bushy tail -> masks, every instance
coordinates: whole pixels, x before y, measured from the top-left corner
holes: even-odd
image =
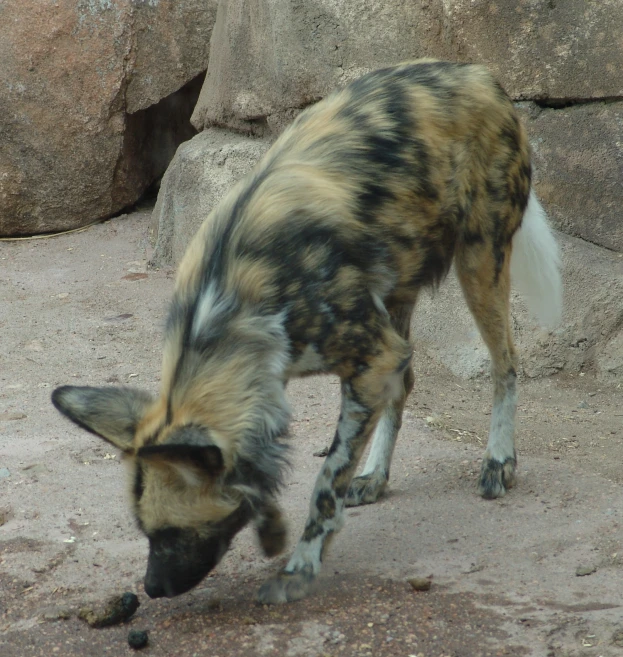
[[[511,275],[512,281],[526,300],[530,310],[544,326],[553,327],[560,323],[562,312],[562,283],[560,271],[560,255],[559,248],[544,211],[532,189],[523,218],[522,225],[513,238],[513,246],[511,264]]]

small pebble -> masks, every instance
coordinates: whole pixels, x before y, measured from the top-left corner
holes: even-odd
[[[597,568],[593,566],[581,566],[576,569],[576,576],[580,577],[583,576],[587,576],[592,574],[596,572]]]
[[[130,630],[128,637],[128,643],[130,647],[136,650],[144,648],[148,643],[148,634],[146,631],[134,630]]]
[[[407,580],[413,589],[417,591],[426,591],[430,590],[431,586],[431,580],[427,578],[416,577]]]
[[[43,620],[50,621],[64,620],[68,620],[71,616],[71,610],[67,608],[61,607],[54,607],[47,610],[42,616]]]
[[[207,609],[214,611],[221,611],[222,609],[222,602],[220,599],[216,598],[211,598],[207,603]]]
[[[12,413],[5,412],[0,414],[0,421],[14,421],[28,418],[26,414],[20,412],[16,412]]]

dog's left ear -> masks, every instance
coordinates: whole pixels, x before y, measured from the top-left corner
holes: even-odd
[[[137,389],[121,387],[88,387],[64,386],[55,389],[52,395],[52,402],[59,411],[80,427],[103,438],[125,452],[133,452],[133,440],[137,426],[153,402],[151,394]]]

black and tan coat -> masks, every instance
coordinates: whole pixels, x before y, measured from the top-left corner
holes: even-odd
[[[132,389],[61,387],[53,393],[56,407],[78,424],[117,445],[134,460],[134,512],[151,545],[145,587],[151,597],[180,594],[198,583],[219,562],[237,531],[253,520],[266,553],[273,556],[284,548],[285,532],[277,502],[284,464],[284,446],[290,415],[284,392],[288,378],[322,372],[341,377],[342,406],[335,437],[316,483],[304,532],[286,568],[263,585],[258,598],[267,603],[303,598],[311,587],[330,539],[339,530],[344,506],[375,502],[385,489],[405,399],[414,385],[409,337],[410,318],[420,290],[439,284],[454,263],[470,310],[491,353],[494,395],[491,431],[479,481],[481,495],[496,498],[515,482],[514,436],[516,358],[509,322],[511,252],[514,245],[513,270],[531,299],[555,319],[561,305],[556,244],[531,189],[530,147],[511,101],[484,68],[423,60],[372,72],[303,112],[249,175],[239,182],[209,215],[190,246],[180,266],[165,336],[161,394],[157,400]],[[373,435],[371,451],[361,476],[353,478],[360,456]]]

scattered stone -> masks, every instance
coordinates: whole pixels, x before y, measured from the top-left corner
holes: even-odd
[[[148,634],[146,631],[134,630],[130,630],[128,637],[128,643],[130,647],[136,650],[144,648],[148,643]]]
[[[10,472],[7,467],[4,467],[0,468],[0,479],[10,477]]]
[[[49,609],[41,615],[44,621],[49,621],[68,620],[71,616],[71,610],[65,607],[54,607]]]
[[[433,415],[431,416],[427,416],[425,419],[426,423],[429,427],[440,428],[444,428],[444,424],[441,418],[437,415]]]
[[[89,607],[85,607],[80,610],[78,614],[79,618],[86,621],[91,627],[100,628],[118,624],[129,620],[139,607],[140,603],[136,595],[130,592],[127,592],[122,595],[113,596],[104,605],[102,609],[93,609]]]
[[[431,579],[427,578],[415,577],[407,580],[408,582],[415,591],[426,591],[430,590],[432,584]]]
[[[4,508],[0,508],[0,527],[10,520],[13,516],[11,509],[6,507]]]
[[[105,322],[114,323],[121,322],[119,321],[124,321],[133,317],[133,313],[125,313],[115,316],[103,318]]]
[[[211,598],[207,603],[207,609],[213,611],[221,611],[223,607],[222,606],[222,602],[220,599],[216,598]]]
[[[597,568],[594,566],[579,566],[576,570],[576,576],[579,576],[578,577],[591,575],[597,571]]]
[[[589,406],[587,402],[583,400],[578,404],[578,408],[585,409],[589,408]]]
[[[485,565],[481,564],[472,563],[468,569],[464,571],[462,571],[464,575],[465,574],[471,574],[479,572],[485,570]]]
[[[138,272],[134,273],[130,273],[122,277],[122,280],[127,280],[131,281],[140,280],[148,278],[148,273],[143,273]]]
[[[49,471],[47,466],[42,463],[33,463],[26,466],[22,467],[22,471],[26,472],[32,475],[35,475],[45,473]]]
[[[0,414],[0,421],[15,421],[24,419],[28,418],[26,414],[18,412],[11,413],[5,412]]]
[[[617,646],[622,647],[623,647],[623,630],[618,630],[613,634],[612,639],[612,643]]]
[[[315,457],[325,457],[327,456],[329,452],[329,448],[325,446],[325,447],[320,450],[313,453],[314,458]]]

